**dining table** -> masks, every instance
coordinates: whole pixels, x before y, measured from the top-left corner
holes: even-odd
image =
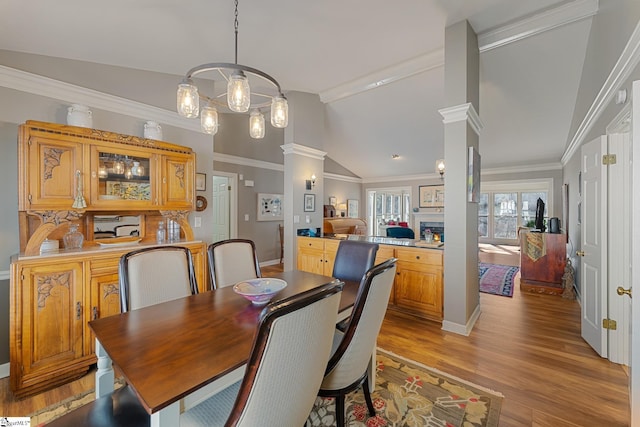
[[[264,306],[256,306],[234,291],[232,285],[131,311],[90,321],[89,325],[95,335],[97,361],[96,382],[96,399],[114,391],[114,364],[127,383],[134,390],[143,406],[150,415],[152,427],[175,427],[179,425],[180,413],[191,408],[215,393],[242,379]],[[275,295],[271,302],[276,302],[338,280],[331,277],[295,270],[275,273],[268,276],[287,281],[287,286]],[[358,283],[350,282],[343,286],[337,321],[348,316],[357,297]]]

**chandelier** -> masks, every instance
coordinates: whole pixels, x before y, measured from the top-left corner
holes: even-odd
[[[243,113],[250,112],[249,131],[251,137],[257,139],[263,138],[265,133],[265,120],[263,112],[270,109],[271,125],[277,128],[285,128],[288,124],[288,104],[278,82],[266,73],[254,68],[238,64],[238,0],[235,0],[235,18],[234,22],[235,36],[235,63],[210,63],[197,66],[189,70],[182,81],[178,86],[177,95],[177,111],[180,116],[191,118],[196,118],[200,114],[202,131],[209,134],[216,134],[219,125],[218,116],[218,108],[228,111]],[[200,93],[192,78],[204,72],[213,72],[213,87],[220,86],[225,86],[226,91],[216,95],[206,96]]]

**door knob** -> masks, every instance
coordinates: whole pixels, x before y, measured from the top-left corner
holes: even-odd
[[[576,255],[582,257],[584,257],[585,253],[584,251],[576,251]]]
[[[632,295],[632,290],[631,288],[627,289],[625,289],[621,286],[618,286],[617,289],[617,294],[621,296],[625,294],[629,296],[631,299]]]

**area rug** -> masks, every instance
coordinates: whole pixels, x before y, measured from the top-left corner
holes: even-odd
[[[513,295],[515,277],[519,271],[519,267],[510,266],[495,264],[479,263],[479,288],[480,292],[503,296],[512,297]]]
[[[346,426],[380,427],[385,426],[409,426],[413,427],[432,426],[455,427],[498,426],[503,395],[381,349],[377,350],[377,361],[376,387],[372,395],[373,404],[377,414],[373,417],[369,416],[363,392],[359,390],[347,395],[345,403],[346,413],[345,422]],[[335,403],[333,398],[318,398],[305,427],[335,426]]]
[[[373,417],[369,416],[363,394],[361,390],[348,394],[345,401],[346,415],[345,420],[346,426],[355,427],[409,426],[414,427],[432,426],[453,427],[498,427],[503,395],[384,350],[377,349],[377,363],[376,386],[371,396],[377,414]],[[71,410],[89,402],[94,399],[93,389],[41,410],[31,416],[31,425],[39,427]],[[335,403],[333,398],[322,398],[318,397],[305,427],[316,427],[335,426]]]

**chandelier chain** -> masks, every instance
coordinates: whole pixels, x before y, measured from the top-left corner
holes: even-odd
[[[235,0],[235,16],[234,20],[235,38],[235,64],[238,64],[238,29],[239,25],[238,18],[238,0]]]

